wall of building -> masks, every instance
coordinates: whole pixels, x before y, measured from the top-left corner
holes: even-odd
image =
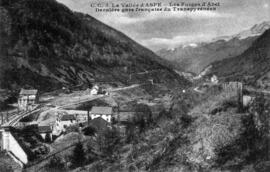
[[[52,133],[42,133],[40,134],[44,141],[46,141],[46,135],[49,135],[50,141],[52,141]]]
[[[223,83],[222,86],[223,90],[228,94],[232,96],[236,96],[238,100],[237,100],[240,105],[243,105],[243,84],[240,82],[229,82],[227,83]]]
[[[243,86],[244,85],[240,82],[229,82],[227,83],[223,83],[222,86],[223,90],[224,90],[229,93],[240,94],[242,94]]]
[[[111,122],[111,119],[112,115],[104,115],[96,114],[92,114],[90,115],[92,120],[93,119],[100,117],[107,121],[107,122]]]
[[[87,116],[88,112],[87,111],[79,110],[63,110],[69,114],[74,115],[76,118],[78,122],[86,122],[88,117]]]
[[[73,125],[77,123],[76,120],[73,120],[72,123],[69,119],[69,121],[61,121],[59,122],[59,126],[63,128],[65,126],[69,126]]]
[[[91,95],[97,95],[98,94],[98,90],[96,89],[92,89],[90,92]]]
[[[243,107],[247,107],[251,104],[254,99],[255,98],[247,95],[244,95],[243,98]]]
[[[28,159],[27,155],[21,147],[20,145],[14,137],[9,131],[4,131],[2,132],[3,142],[3,149],[11,152],[23,163],[26,164],[28,163]]]
[[[31,95],[29,96],[20,96],[18,100],[18,106],[20,110],[31,110],[32,108],[33,107],[28,105],[36,104],[38,101],[38,97],[35,95]]]
[[[2,136],[3,138],[2,134],[2,131],[0,129],[0,151],[3,150],[3,141]]]

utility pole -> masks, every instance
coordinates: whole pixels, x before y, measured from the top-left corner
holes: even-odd
[[[9,120],[9,116],[7,115],[9,115],[7,110],[6,117],[6,122],[10,121]]]
[[[88,125],[89,127],[89,123],[90,119],[88,118],[90,118],[90,114],[88,113],[90,113],[88,109],[87,113],[87,117]]]
[[[27,97],[26,110],[27,111],[28,111],[28,107],[29,99],[29,94]]]
[[[1,113],[1,125],[4,124],[4,115],[1,111],[0,115]]]

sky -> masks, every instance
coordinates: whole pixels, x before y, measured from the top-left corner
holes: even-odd
[[[136,41],[154,51],[165,48],[174,48],[186,44],[209,41],[216,37],[236,34],[264,21],[270,21],[270,0],[210,0],[206,1],[200,0],[124,0],[56,0],[59,2],[64,4],[74,11],[87,13],[104,23],[122,32]],[[112,3],[116,4],[127,3],[158,2],[162,3],[162,6],[167,6],[170,2],[175,3],[179,3],[183,2],[187,3],[219,2],[220,6],[215,11],[175,12],[129,12],[96,12],[95,8],[91,7],[91,4],[102,3]]]

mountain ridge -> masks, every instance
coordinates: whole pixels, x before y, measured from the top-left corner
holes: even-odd
[[[175,67],[186,72],[190,72],[193,73],[198,74],[212,62],[222,60],[228,58],[237,56],[241,54],[251,46],[253,42],[257,39],[259,35],[263,34],[265,30],[270,28],[270,22],[262,22],[264,23],[254,25],[254,26],[247,30],[245,30],[237,34],[230,36],[226,36],[218,37],[209,42],[205,42],[190,44],[178,47],[172,50],[166,50],[164,49],[157,52],[158,55],[176,64]]]
[[[0,57],[1,66],[0,73],[0,88],[17,89],[21,87],[36,87],[42,90],[49,90],[61,87],[67,85],[73,86],[78,85],[88,85],[94,82],[115,82],[121,84],[128,84],[132,82],[144,82],[151,78],[164,83],[168,81],[178,83],[185,85],[188,83],[184,78],[179,76],[170,68],[170,64],[156,55],[151,51],[132,40],[122,33],[100,22],[94,18],[88,15],[72,11],[62,4],[54,0],[23,0],[15,1],[2,0],[0,6],[1,30]],[[149,75],[145,77],[137,76],[136,73],[154,70],[160,70],[157,76]],[[130,82],[130,74],[135,74]]]
[[[240,81],[253,86],[262,88],[266,89],[270,88],[270,33],[270,29],[269,29],[255,41],[250,48],[248,48],[245,52],[238,56],[222,60],[222,61],[215,62],[211,64],[211,69],[208,75],[216,74],[220,79],[228,81],[234,80],[232,81]]]

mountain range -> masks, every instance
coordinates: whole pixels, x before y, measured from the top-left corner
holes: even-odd
[[[207,75],[213,75],[213,74],[217,75],[220,79],[230,81],[241,81],[250,85],[261,88],[266,89],[270,88],[270,28],[265,33],[260,36],[256,41],[254,41],[250,48],[248,48],[245,52],[238,56],[231,58],[223,59],[225,60],[215,62],[211,64]]]
[[[237,34],[230,36],[225,36],[216,38],[209,42],[196,43],[185,45],[180,46],[180,47],[168,50],[164,49],[158,51],[157,54],[165,59],[170,61],[174,63],[176,69],[183,71],[198,74],[210,64],[213,62],[222,60],[227,58],[231,58],[240,55],[250,47],[254,41],[268,29],[270,28],[270,21],[255,25],[251,28],[243,31]]]
[[[0,3],[0,89],[18,89],[22,87],[34,87],[43,90],[50,90],[67,86],[90,85],[95,82],[129,84],[132,82],[144,82],[151,79],[164,83],[174,83],[182,85],[188,84],[188,81],[174,72],[167,61],[159,57],[151,51],[132,40],[122,33],[104,24],[92,17],[88,15],[72,11],[62,4],[52,0],[19,0],[15,1],[3,0]],[[146,75],[140,76],[141,72]]]

